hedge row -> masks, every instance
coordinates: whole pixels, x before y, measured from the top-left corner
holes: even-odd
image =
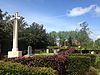
[[[54,69],[55,70],[57,70],[58,74],[61,75],[85,75],[85,72],[86,74],[89,70],[91,60],[90,57],[84,56],[67,56],[70,54],[75,50],[72,49],[67,50],[65,52],[65,50],[58,53],[58,55],[48,56],[36,56],[29,58],[21,57],[23,58],[15,58],[6,60],[6,61],[10,61],[9,60],[13,62],[17,62],[22,64],[34,67],[50,67]]]
[[[95,66],[96,59],[96,55],[94,54],[72,54],[69,56],[85,56],[90,57],[91,64],[89,65],[94,66]]]
[[[0,75],[57,75],[57,72],[51,68],[41,67],[36,67],[32,68],[34,67],[29,68],[28,66],[23,65],[19,63],[3,62],[0,62]]]
[[[88,73],[90,65],[90,58],[85,56],[70,56],[69,55],[68,60],[66,63],[66,69],[67,75],[86,75],[86,73]]]
[[[96,61],[96,68],[100,69],[100,56],[97,56]]]
[[[5,61],[9,61],[16,62],[20,63],[24,65],[28,65],[30,67],[49,67],[53,68],[53,69],[58,71],[59,75],[64,75],[65,67],[64,69],[64,64],[67,59],[65,57],[56,55],[52,56],[45,56],[41,55],[43,56],[37,56],[26,58],[25,57],[19,58],[15,58],[7,60]]]
[[[26,57],[18,58],[8,59],[5,61],[9,61],[9,60],[13,62],[17,62],[25,65],[36,67],[50,67],[54,69],[55,70],[57,70],[59,75],[65,75],[66,70],[65,69],[65,63],[67,60],[67,56],[73,52],[75,50],[73,49],[67,49],[69,50],[65,50],[60,52],[56,55],[50,56],[42,56],[44,55],[40,56],[34,56],[30,58],[24,58]]]
[[[50,67],[58,71],[59,75],[84,75],[89,71],[90,63],[91,61],[89,57],[85,56],[67,56],[66,58],[62,57],[52,56],[36,56],[32,58],[25,58],[19,59],[15,59],[16,61],[14,62],[20,62],[18,63],[24,64],[29,66],[38,67]]]

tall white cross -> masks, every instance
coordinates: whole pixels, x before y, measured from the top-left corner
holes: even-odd
[[[13,46],[12,51],[8,51],[8,58],[21,57],[22,55],[22,51],[18,51],[18,20],[23,18],[19,16],[18,17],[18,12],[16,12],[16,14],[10,19],[13,20],[14,20],[13,31]]]
[[[18,20],[22,18],[19,16],[18,17],[18,12],[16,12],[14,18],[13,16],[14,21],[13,30],[13,46],[12,51],[18,51]]]

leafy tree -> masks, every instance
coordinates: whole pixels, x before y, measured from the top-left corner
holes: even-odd
[[[100,50],[100,39],[99,37],[96,41],[95,39],[95,44],[94,45],[96,49]]]
[[[56,40],[58,37],[57,32],[53,31],[48,34],[49,38],[50,39],[48,39],[51,44],[48,45],[56,45],[56,41],[58,40]]]
[[[64,44],[65,39],[66,41],[66,33],[64,31],[60,31],[59,33],[58,31],[58,36],[60,40],[60,45],[63,46]]]
[[[78,39],[77,38],[77,36],[78,32],[76,31],[71,31],[67,32],[68,39],[70,37],[74,40]]]
[[[56,44],[56,38],[54,38],[50,35],[53,33],[49,34],[48,32],[47,36],[48,35],[47,39],[48,41],[48,45],[51,46],[55,46]]]
[[[72,43],[73,41],[71,36],[69,36],[68,41],[68,45],[70,46],[74,45]]]
[[[7,12],[3,13],[3,12],[0,8],[0,52],[1,54],[1,50],[2,44],[6,38],[6,34],[5,29],[6,21],[4,19],[6,16]]]
[[[86,22],[84,22],[80,24],[81,29],[80,30],[77,35],[77,40],[80,42],[81,46],[86,48],[89,44],[89,43],[91,40],[89,36],[90,32],[88,27],[88,23]]]
[[[44,28],[43,30],[43,25],[40,25],[34,22],[33,21],[32,25],[29,26],[31,27],[26,28],[24,32],[25,32],[23,38],[24,36],[24,38],[27,43],[27,45],[30,45],[34,47],[32,48],[46,48],[47,44],[48,46],[47,34],[45,30]]]

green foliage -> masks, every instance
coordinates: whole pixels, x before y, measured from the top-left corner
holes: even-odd
[[[95,68],[91,66],[89,70],[88,75],[98,75],[98,73],[96,69]]]
[[[52,69],[53,68],[48,67],[50,68],[42,67],[35,67],[31,70],[36,73],[32,74],[35,75],[57,75],[57,71]]]
[[[49,38],[48,36],[49,45],[56,45],[57,33],[54,31],[53,31],[49,33],[48,34]]]
[[[68,49],[70,50],[65,50],[58,53],[58,55],[48,56],[42,56],[44,55],[40,56],[36,56],[28,58],[21,58],[9,59],[7,60],[12,60],[14,62],[18,62],[22,64],[29,65],[27,66],[42,67],[51,67],[56,70],[57,70],[58,74],[61,75],[69,75],[67,74],[72,75],[81,75],[81,74],[85,75],[89,70],[90,64],[91,66],[91,61],[90,57],[84,56],[66,56],[68,55],[74,51],[73,49]]]
[[[96,39],[98,40],[95,40],[95,44],[99,46],[100,46],[100,39]]]
[[[58,74],[61,75],[61,74],[64,75],[65,71],[64,66],[64,64],[63,64],[66,58],[58,56],[54,55],[56,56],[46,56],[40,55],[42,56],[38,55],[40,56],[35,56],[31,58],[32,57],[28,58],[19,58],[11,59],[12,62],[17,62],[22,64],[27,65],[30,67],[30,66],[33,67],[50,67],[54,69],[55,70],[57,70]]]
[[[100,69],[100,57],[99,55],[96,59],[96,68]]]
[[[72,38],[73,37],[69,36],[68,41],[69,46],[72,46]]]
[[[27,58],[24,57],[20,58],[22,57],[18,58],[14,58],[5,60],[6,61],[18,62],[19,63],[33,67],[50,67],[54,69],[55,70],[57,70],[58,74],[61,75],[65,75],[66,74],[65,63],[67,60],[67,55],[71,54],[74,50],[75,49],[70,49],[68,50],[59,52],[57,55],[48,56],[44,55],[46,56],[41,55],[43,56],[39,55],[40,56],[35,56]]]
[[[57,49],[61,47],[57,46],[49,46],[46,48],[51,49]]]
[[[85,56],[69,56],[68,59],[67,63],[66,61],[66,66],[67,74],[70,75],[87,75],[85,74],[89,71],[90,63],[90,58]]]
[[[23,37],[23,40],[25,40],[27,44],[27,45],[31,45],[32,47],[37,49],[38,48],[46,48],[46,47],[48,44],[49,43],[47,37],[48,39],[48,36],[44,28],[43,29],[43,25],[39,25],[38,23],[33,22],[32,25],[31,25],[27,28],[25,30],[22,37]]]
[[[1,54],[2,50],[1,52],[3,44],[5,41],[7,37],[8,36],[6,31],[5,30],[6,22],[7,12],[3,12],[0,8],[0,56]],[[5,16],[5,20],[3,19]]]
[[[81,29],[76,31],[65,31],[53,32],[49,33],[53,35],[54,36],[50,36],[53,38],[57,41],[56,39],[59,38],[59,42],[61,46],[63,46],[65,41],[67,40],[67,42],[68,42],[70,46],[77,46],[76,43],[73,42],[77,41],[79,44],[77,45],[79,45],[83,48],[87,49],[91,49],[93,46],[93,42],[89,36],[89,35],[91,32],[88,27],[88,23],[86,22],[84,22],[80,24]],[[54,35],[53,34],[55,34],[55,38]]]
[[[100,61],[100,56],[98,56],[97,55],[96,62]]]
[[[59,40],[60,38],[59,42],[62,47],[64,44],[65,39],[66,41],[66,32],[62,31],[59,31],[58,34],[57,33]]]
[[[78,34],[77,39],[80,43],[81,46],[85,48],[87,48],[89,44],[89,43],[91,40],[89,36],[90,32],[88,27],[88,23],[86,22],[84,22],[80,24],[81,29],[78,31]]]
[[[68,40],[68,39],[71,35],[72,40],[76,39],[77,37],[77,32],[75,31],[61,31],[57,32],[53,31],[48,34],[53,38],[54,38],[55,41],[54,42],[58,41],[56,40],[59,39],[59,42],[62,47],[64,45],[64,41],[67,40]]]
[[[0,75],[55,75],[58,73],[56,71],[51,68],[41,67],[32,67],[30,68],[24,65],[18,63],[4,62],[0,62]]]
[[[94,46],[96,50],[100,50],[100,39],[96,39],[98,40],[95,40],[95,42]]]
[[[69,56],[81,56],[85,57],[83,56],[90,57],[90,64],[91,66],[95,66],[96,59],[96,55],[94,54],[72,54]]]

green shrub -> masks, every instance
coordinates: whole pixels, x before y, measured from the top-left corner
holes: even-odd
[[[62,56],[55,55],[53,56],[35,56],[30,60],[33,60],[29,63],[28,64],[32,63],[31,64],[31,66],[38,67],[51,67],[56,70],[57,70],[59,75],[64,75],[65,72],[64,63],[66,60],[66,58]]]
[[[91,62],[91,58],[87,56],[76,56],[78,55],[67,56],[70,54],[74,51],[73,49],[69,49],[69,50],[60,51],[57,55],[49,56],[36,56],[28,58],[23,57],[21,58],[7,59],[13,61],[13,62],[17,62],[25,65],[36,67],[50,67],[54,69],[55,70],[57,70],[58,74],[61,75],[86,75],[86,74],[89,70],[89,69]]]
[[[100,57],[99,55],[96,59],[96,68],[100,69]]]
[[[69,75],[67,74],[72,75],[84,75],[89,71],[90,61],[90,57],[84,56],[67,56],[66,58],[62,56],[63,55],[63,51],[61,55],[50,56],[35,56],[31,58],[32,57],[28,58],[20,58],[10,59],[14,62],[18,62],[22,64],[29,65],[27,66],[40,67],[51,67],[56,70],[57,70],[58,74],[61,75]]]
[[[96,64],[96,68],[100,69],[100,61],[97,61]]]
[[[65,63],[67,60],[67,55],[71,54],[74,50],[73,48],[59,52],[57,55],[49,56],[42,56],[44,55],[40,56],[35,56],[28,58],[23,57],[17,58],[6,59],[5,61],[9,61],[9,60],[13,62],[17,62],[22,64],[34,67],[50,67],[54,69],[55,70],[57,70],[58,74],[61,75],[65,75],[66,72],[65,67]]]
[[[100,61],[100,56],[98,56],[97,55],[96,62]]]
[[[85,74],[89,71],[90,63],[90,58],[85,56],[69,56],[68,59],[67,63],[66,61],[66,66],[67,74],[70,75],[87,75]]]
[[[34,51],[36,52],[33,52],[37,54],[46,53],[45,49],[36,49]]]
[[[97,70],[93,67],[90,67],[88,74],[89,75],[98,75],[98,74]]]
[[[32,68],[32,70],[34,73],[34,75],[57,75],[57,71],[53,70],[52,68],[40,67],[34,67],[36,68]]]
[[[29,67],[18,63],[4,62],[0,62],[0,75],[56,75],[57,74],[56,71],[51,68],[41,67],[33,67],[29,68]]]
[[[49,46],[46,48],[51,49],[57,49],[61,47],[57,46]]]
[[[62,75],[60,74],[65,75],[63,74],[61,73],[64,73],[65,69],[64,68],[64,64],[63,64],[66,58],[62,56],[63,57],[55,55],[53,56],[46,56],[40,55],[42,56],[38,55],[40,56],[29,57],[27,58],[23,57],[17,58],[6,59],[5,62],[8,61],[22,63],[20,64],[26,65],[30,67],[50,67],[54,69],[55,71],[56,69],[59,74],[60,75]]]
[[[90,57],[91,63],[90,65],[93,66],[95,66],[96,59],[96,55],[94,54],[72,54],[69,56],[85,56]]]

